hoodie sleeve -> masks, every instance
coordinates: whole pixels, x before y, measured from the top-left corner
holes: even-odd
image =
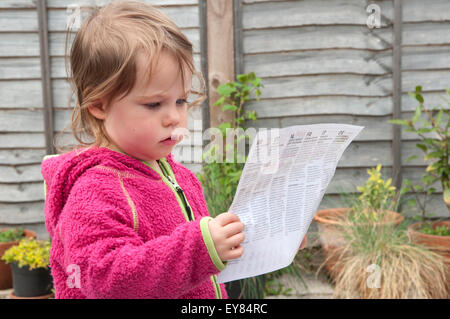
[[[200,225],[202,219],[180,225],[171,233],[146,242],[133,230],[129,207],[124,197],[113,196],[114,190],[107,187],[105,183],[93,182],[92,178],[86,181],[82,177],[72,190],[59,221],[60,232],[64,255],[62,263],[64,268],[73,263],[80,267],[82,293],[88,298],[176,298],[186,293],[219,271],[212,261],[204,241]]]

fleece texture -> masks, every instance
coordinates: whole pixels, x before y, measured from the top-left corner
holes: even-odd
[[[138,160],[107,148],[92,147],[79,149],[43,160],[41,172],[46,185],[45,218],[46,226],[52,240],[50,264],[55,290],[55,298],[168,298],[201,299],[216,298],[215,287],[211,277],[219,272],[212,259],[205,243],[200,225],[201,221],[209,216],[201,185],[194,174],[169,154],[166,159],[193,212],[195,219],[190,222],[186,220],[174,193],[164,182],[158,173]],[[224,284],[220,284],[221,298],[227,298]]]

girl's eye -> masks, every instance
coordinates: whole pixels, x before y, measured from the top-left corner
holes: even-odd
[[[150,108],[157,108],[161,105],[160,102],[158,102],[154,103],[144,104]],[[179,105],[183,105],[188,103],[186,99],[180,99],[175,102]]]
[[[187,104],[188,103],[186,99],[180,99],[176,101],[178,102],[177,103],[182,105],[186,103]]]
[[[155,108],[159,107],[160,103],[158,101],[157,103],[153,103],[145,104],[147,106],[151,108]]]

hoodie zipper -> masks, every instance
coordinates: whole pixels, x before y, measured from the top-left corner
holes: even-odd
[[[190,207],[187,203],[187,200],[185,196],[184,192],[180,186],[174,181],[170,175],[168,175],[166,176],[170,183],[172,184],[176,191],[179,195],[182,200],[187,213],[188,219],[189,221],[193,221],[193,219],[192,212]]]
[[[163,172],[163,176],[146,163],[144,161],[143,163],[154,170],[156,172],[163,178],[164,177],[169,181],[173,188],[181,199],[186,212],[188,221],[193,221],[194,219],[191,208],[187,202],[187,200],[183,190],[177,183],[175,178],[171,176],[174,172],[171,172],[171,167],[166,169],[166,165],[158,160],[157,162]],[[217,276],[212,274],[211,279],[216,296],[217,299],[222,299],[222,295],[221,291],[220,286],[217,282]]]

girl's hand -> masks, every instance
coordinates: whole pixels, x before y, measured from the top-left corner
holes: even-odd
[[[238,216],[230,212],[226,212],[221,214],[220,214],[213,219],[209,221],[209,228],[211,236],[220,259],[224,261],[236,259],[242,256],[243,252],[243,247],[239,245],[244,241],[245,237],[243,232],[244,228],[244,224],[240,220]]]

